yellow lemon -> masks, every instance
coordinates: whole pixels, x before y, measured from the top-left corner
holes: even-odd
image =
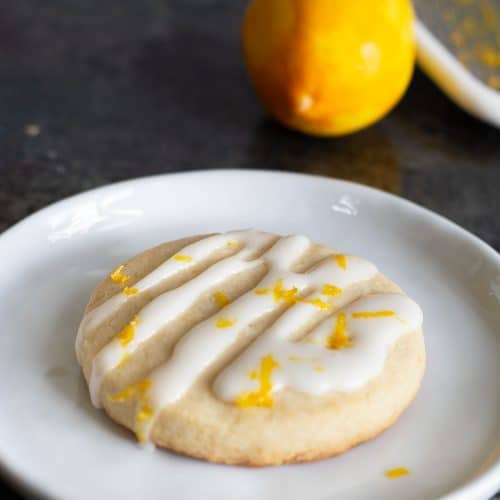
[[[361,129],[383,117],[398,101],[409,84],[414,67],[415,47],[413,28],[414,14],[410,0],[254,0],[249,4],[244,18],[242,36],[244,54],[247,68],[256,90],[264,106],[271,115],[286,126],[315,135],[341,135]]]

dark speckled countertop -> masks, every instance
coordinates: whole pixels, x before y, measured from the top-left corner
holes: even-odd
[[[500,131],[469,117],[451,102],[418,70],[406,96],[390,116],[369,129],[341,139],[319,139],[302,136],[278,126],[263,114],[246,78],[240,53],[239,26],[245,2],[234,0],[145,0],[138,2],[131,0],[53,0],[44,3],[33,0],[3,0],[0,5],[0,231],[47,204],[83,190],[131,177],[192,169],[242,167],[284,169],[354,180],[401,195],[448,217],[500,250]]]

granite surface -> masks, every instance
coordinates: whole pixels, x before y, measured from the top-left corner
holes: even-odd
[[[469,117],[446,98],[421,72],[417,71],[406,97],[386,119],[360,133],[339,139],[314,139],[284,129],[264,116],[244,73],[239,44],[239,25],[245,2],[237,0],[144,0],[140,3],[133,0],[53,0],[44,3],[33,0],[3,0],[0,4],[0,231],[47,204],[86,189],[127,178],[182,170],[237,167],[268,168],[307,172],[357,181],[401,195],[447,216],[500,250],[500,131]]]

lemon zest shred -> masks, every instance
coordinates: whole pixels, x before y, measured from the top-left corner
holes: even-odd
[[[334,257],[336,263],[341,269],[346,270],[347,268],[347,260],[345,255],[341,254],[336,254]]]
[[[329,284],[325,284],[323,287],[321,294],[323,295],[332,296],[336,296],[341,294],[342,293],[342,289],[334,285]]]
[[[318,308],[319,309],[329,309],[332,307],[330,303],[321,300],[321,299],[317,298],[315,299],[300,299],[300,302],[309,304],[314,306]]]
[[[130,357],[130,356],[128,352],[125,352],[122,356],[120,361],[117,366],[117,368],[119,368],[123,367]]]
[[[296,296],[299,290],[295,287],[286,290],[283,286],[283,279],[280,278],[275,284],[272,289],[268,288],[260,289],[255,290],[255,294],[260,295],[265,295],[271,293],[273,294],[274,301],[277,302],[282,301],[289,305],[292,305],[296,303],[298,299]]]
[[[327,348],[334,350],[342,349],[351,346],[351,341],[346,332],[346,323],[347,318],[345,313],[339,313],[336,320],[333,332],[328,338],[326,344]]]
[[[148,421],[153,417],[154,413],[153,409],[149,406],[150,405],[144,404],[140,409],[136,416],[136,420],[139,422],[143,422]]]
[[[134,317],[122,330],[122,331],[117,334],[116,337],[120,342],[122,347],[126,347],[134,338],[135,334],[135,328],[139,321],[139,316],[134,316]]]
[[[119,265],[110,275],[110,277],[114,282],[119,283],[124,283],[130,279],[129,275],[121,274],[121,273],[124,267],[124,265]]]
[[[222,308],[226,306],[230,301],[228,297],[225,293],[221,291],[218,291],[214,293],[214,297],[216,301],[220,308]]]
[[[220,317],[216,319],[215,325],[216,327],[222,329],[232,327],[236,322],[236,320],[231,319],[224,317]]]
[[[129,399],[135,394],[135,390],[133,386],[128,386],[120,392],[111,396],[110,395],[110,400],[114,402],[123,402]]]
[[[297,300],[296,295],[299,290],[295,287],[288,289],[283,288],[283,279],[279,279],[276,283],[273,289],[273,295],[275,302],[279,302],[280,300],[284,301],[287,305],[293,305]]]
[[[151,379],[144,379],[134,384],[130,385],[126,387],[120,392],[116,394],[110,396],[110,400],[114,402],[125,402],[136,394],[143,395],[145,394],[147,390],[151,387],[152,383]]]
[[[410,472],[407,468],[403,467],[399,467],[391,469],[385,471],[385,476],[392,479],[398,478],[406,475],[410,474]]]
[[[274,404],[274,400],[271,396],[272,386],[271,376],[274,369],[279,368],[279,363],[274,359],[272,355],[268,354],[261,359],[259,371],[250,372],[249,377],[259,381],[259,388],[255,391],[244,392],[237,397],[235,401],[240,408],[261,407],[271,408]]]
[[[179,254],[172,256],[172,259],[177,261],[184,262],[191,262],[193,261],[192,257],[184,255]]]
[[[356,319],[364,319],[384,317],[392,317],[396,315],[395,311],[389,310],[381,310],[377,311],[366,311],[356,312],[352,313],[352,317]]]

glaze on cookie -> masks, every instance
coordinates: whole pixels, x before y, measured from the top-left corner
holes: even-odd
[[[321,458],[338,453],[380,432],[393,422],[414,397],[423,373],[425,358],[421,331],[422,313],[419,307],[367,261],[314,244],[304,236],[281,237],[260,231],[238,231],[168,243],[144,253],[117,267],[95,291],[79,328],[75,349],[87,379],[94,406],[103,406],[111,417],[133,430],[140,441],[149,442],[208,460],[259,465]],[[323,433],[315,426],[328,421],[349,429],[349,421],[341,422],[343,411],[346,418],[358,408],[359,426],[342,435],[325,431],[321,444],[307,432]],[[287,445],[273,445],[275,438],[245,437],[245,433],[268,432],[263,423],[270,419],[276,435],[291,442]],[[391,407],[378,413],[378,403],[358,401],[362,395],[374,398],[384,390],[390,395],[379,396]],[[414,370],[397,381],[384,380],[404,369]],[[186,436],[173,436],[172,424]],[[227,418],[229,422],[217,424],[213,417]]]

